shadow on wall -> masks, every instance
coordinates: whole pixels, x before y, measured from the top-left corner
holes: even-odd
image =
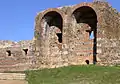
[[[97,16],[94,10],[90,7],[86,6],[84,6],[77,8],[73,13],[73,14],[75,18],[77,23],[84,23],[88,24],[91,28],[88,30],[85,31],[88,32],[91,40],[92,37],[93,41],[93,64],[96,64],[97,61],[96,56],[97,46],[96,48],[97,42],[96,40],[97,38],[96,34],[97,36]],[[88,64],[88,60],[86,63]]]

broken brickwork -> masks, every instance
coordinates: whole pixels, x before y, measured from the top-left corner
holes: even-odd
[[[119,37],[120,31],[119,33],[120,26],[119,21],[120,23],[120,14],[114,9],[106,2],[102,2],[96,1],[98,2],[86,3],[81,3],[77,5],[61,7],[57,8],[51,8],[46,10],[39,13],[36,18],[35,31],[35,46],[36,52],[35,54],[38,60],[37,63],[38,63],[38,67],[44,67],[42,68],[49,67],[56,67],[72,65],[76,65],[87,64],[86,61],[88,61],[90,65],[91,64],[111,65],[115,64],[119,64],[120,59],[119,54],[120,54],[119,47]],[[93,37],[91,40],[90,35],[92,33],[93,33]]]

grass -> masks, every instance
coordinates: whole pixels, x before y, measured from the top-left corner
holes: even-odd
[[[120,84],[120,68],[118,67],[113,67],[97,66],[70,66],[66,67],[51,69],[47,69],[32,71],[27,71],[25,72],[27,76],[26,80],[27,80],[29,84]]]

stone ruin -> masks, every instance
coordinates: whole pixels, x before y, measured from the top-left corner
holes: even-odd
[[[32,68],[33,64],[35,63],[34,61],[36,60],[34,56],[35,51],[34,50],[33,44],[34,44],[33,40],[29,41],[29,40],[17,42],[14,42],[6,40],[1,40],[0,43],[0,72],[9,71],[21,71],[26,70]]]
[[[0,59],[1,59],[0,64],[0,71],[11,71],[32,69],[49,68],[55,68],[64,66],[75,65],[85,65],[89,64],[106,65],[119,65],[120,63],[120,13],[115,10],[117,9],[113,9],[107,2],[94,1],[96,2],[86,3],[81,3],[76,5],[60,7],[56,8],[50,8],[46,10],[39,13],[36,17],[35,22],[35,26],[34,39],[30,41],[22,41],[15,43],[16,42],[6,41],[0,41],[1,45],[0,46],[0,52],[1,50]]]

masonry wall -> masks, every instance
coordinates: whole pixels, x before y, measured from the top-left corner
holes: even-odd
[[[119,28],[120,26],[119,21],[119,16],[120,14],[113,9],[108,3],[104,2],[94,2],[92,3],[81,3],[77,5],[61,7],[59,8],[52,8],[42,12],[38,14],[36,18],[35,31],[35,39],[36,37],[35,43],[36,51],[35,55],[37,56],[38,61],[38,67],[43,68],[48,67],[48,68],[72,65],[76,65],[85,64],[87,59],[91,64],[95,63],[103,65],[118,64],[120,59],[119,58]],[[58,34],[51,27],[51,26],[55,26],[59,27],[59,26],[52,23],[50,25],[50,21],[54,20],[54,19],[47,21],[48,25],[47,27],[44,27],[44,20],[46,16],[54,17],[55,18],[54,16],[58,17],[57,15],[53,14],[53,12],[59,14],[61,17],[63,21],[62,26],[62,43],[58,42],[58,38],[56,34]],[[90,40],[89,33],[93,31],[94,33],[94,38]],[[83,16],[76,12],[77,9],[77,12],[83,12]],[[45,35],[45,31],[46,29],[46,34],[49,34],[49,32],[53,33],[49,35]],[[79,20],[77,23],[76,18],[79,18],[80,22]],[[79,15],[74,16],[74,12]],[[87,11],[83,11],[85,7]],[[61,30],[61,27],[57,29]],[[47,31],[50,30],[52,31]]]
[[[97,45],[98,55],[97,55],[100,59],[102,64],[105,65],[116,65],[120,63],[119,60],[120,62],[119,49],[119,45],[120,41],[119,43],[120,33],[120,18],[119,20],[120,16],[120,13],[115,10],[117,9],[114,9],[110,6],[106,4],[105,8],[102,10],[100,11],[104,11],[100,19],[99,24],[100,24],[102,25],[98,25],[98,29],[97,32],[98,30]],[[103,17],[105,18],[102,18]],[[103,23],[100,23],[101,22]]]
[[[33,45],[34,44],[33,41],[22,41],[18,42],[6,41],[0,41],[0,72],[9,71],[22,71],[24,70],[33,69],[35,62],[36,58],[35,60],[34,51],[35,53]],[[24,50],[24,49],[28,49],[27,51],[27,55]]]

